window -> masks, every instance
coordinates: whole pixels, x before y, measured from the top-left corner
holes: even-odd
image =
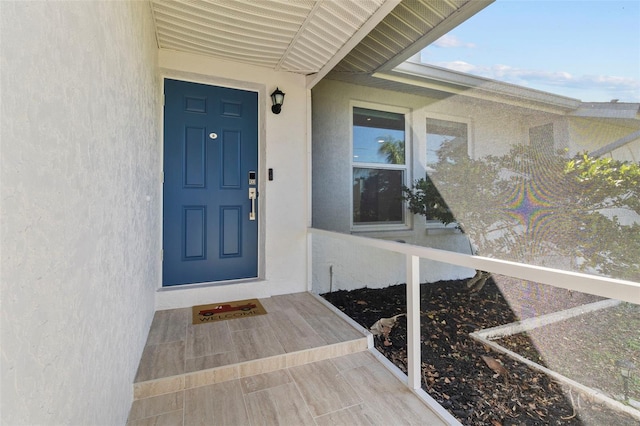
[[[441,179],[445,182],[450,181],[451,165],[461,164],[469,158],[468,151],[468,136],[467,123],[431,118],[426,119],[426,174],[422,189],[428,205],[425,215],[429,226],[440,226],[444,223],[455,221],[447,201],[439,191],[443,191]],[[464,176],[455,176],[454,179],[461,180],[465,178]]]
[[[353,107],[353,222],[354,226],[379,225],[405,225],[405,212],[402,189],[405,183],[407,170],[405,138],[405,114]]]
[[[554,134],[553,123],[549,123],[547,124],[529,128],[529,137],[530,145],[535,148],[540,152],[550,155],[552,155],[554,151]]]
[[[441,161],[447,161],[451,163],[455,163],[457,159],[468,157],[468,147],[467,124],[463,123],[430,118],[427,118],[426,126],[427,130],[427,173]]]

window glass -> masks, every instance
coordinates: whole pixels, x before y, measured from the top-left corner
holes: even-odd
[[[468,154],[467,124],[463,123],[427,118],[427,167],[432,166],[441,161],[455,162],[455,158],[465,158]]]
[[[409,198],[409,207],[411,211],[424,215],[428,222],[448,224],[457,221],[440,192],[443,177],[448,177],[451,173],[451,166],[456,165],[461,166],[468,157],[467,123],[463,123],[431,118],[427,118],[426,123],[427,132],[426,137],[427,154],[426,175],[414,183],[413,191],[419,198]]]
[[[353,172],[354,177],[353,186],[353,223],[358,224],[395,223],[399,224],[404,222],[404,210],[402,200],[402,189],[404,182],[404,171],[396,170],[354,167]]]
[[[404,115],[400,114],[354,107],[353,122],[353,162],[362,163],[405,164],[405,128]]]
[[[550,154],[553,152],[554,144],[554,136],[553,123],[549,123],[544,125],[533,127],[529,129],[529,135],[530,145],[538,149],[543,152]]]
[[[405,114],[355,107],[353,111],[353,202],[352,206],[353,224],[357,226],[378,225],[404,225],[405,217],[405,204],[403,200],[403,187],[407,168],[405,138]]]

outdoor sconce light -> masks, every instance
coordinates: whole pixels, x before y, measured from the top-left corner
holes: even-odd
[[[616,366],[620,368],[620,373],[623,379],[624,395],[625,401],[628,401],[628,382],[632,375],[632,370],[635,370],[635,365],[629,360],[624,359],[616,361]]]
[[[285,93],[279,90],[278,86],[275,91],[270,95],[272,100],[272,111],[274,114],[278,114],[282,111],[281,110],[283,104]]]

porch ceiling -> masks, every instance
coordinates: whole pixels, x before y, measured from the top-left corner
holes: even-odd
[[[312,86],[334,68],[341,73],[370,73],[399,64],[473,14],[490,4],[494,0],[299,0],[263,0],[259,1],[235,0],[199,0],[190,2],[170,0],[150,0],[159,48],[206,55],[228,60],[284,71],[308,75],[308,85]]]
[[[201,0],[188,2],[171,0],[150,0],[155,21],[157,40],[160,48],[207,55],[238,62],[246,63],[278,70],[304,74],[316,73],[335,56],[342,46],[354,36],[376,13],[384,4],[394,7],[398,0],[361,0],[321,1],[303,0],[299,1],[275,0],[250,1],[244,0]]]

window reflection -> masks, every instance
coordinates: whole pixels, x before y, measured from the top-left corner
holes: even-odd
[[[405,164],[405,129],[404,116],[400,114],[354,107],[353,124],[353,161],[359,163]]]
[[[354,107],[353,114],[353,225],[404,224],[405,219],[402,189],[405,183],[406,163],[405,128],[405,119],[403,114],[391,112]]]
[[[404,180],[404,171],[395,170],[360,168],[354,168],[353,195],[353,220],[355,224],[371,224],[383,222],[388,223],[403,223],[404,219],[402,199],[402,188]]]
[[[455,162],[455,158],[465,158],[468,154],[467,124],[443,120],[427,118],[427,167],[432,166],[441,161]]]

